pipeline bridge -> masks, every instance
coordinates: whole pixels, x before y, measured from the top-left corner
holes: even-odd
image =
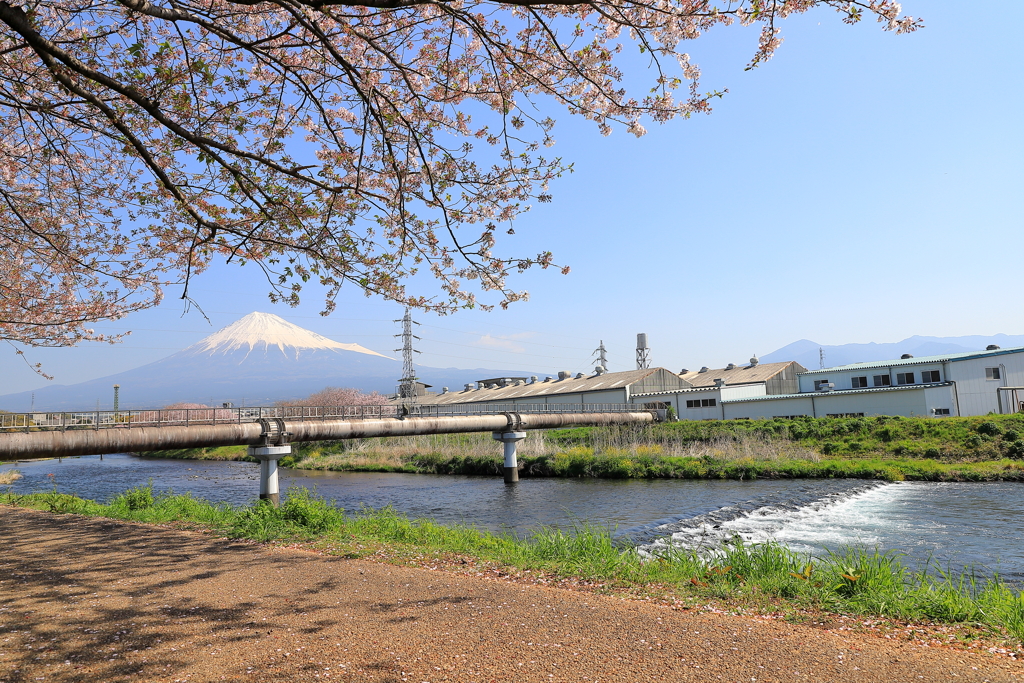
[[[300,442],[489,431],[504,447],[504,480],[508,485],[518,481],[517,444],[526,438],[527,430],[565,427],[653,423],[666,419],[664,410],[644,410],[633,404],[475,404],[438,406],[409,404],[401,405],[317,407],[301,406],[234,408],[172,408],[168,409],[71,412],[0,413],[0,461],[237,445],[248,445],[248,454],[260,461],[260,498],[279,504],[278,460],[291,453],[291,444]]]

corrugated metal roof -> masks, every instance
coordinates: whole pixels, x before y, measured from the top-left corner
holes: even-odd
[[[802,398],[816,398],[837,397],[852,394],[859,394],[932,388],[937,387],[952,386],[954,382],[942,382],[938,383],[919,384],[859,389],[855,389],[821,392],[806,392],[794,394],[772,395],[731,399],[722,398],[721,403],[733,403],[757,401]]]
[[[638,397],[642,397],[663,395],[669,393],[675,394],[676,393],[682,394],[695,393],[700,393],[712,391],[720,389],[719,387],[713,386],[705,386],[703,387],[695,387],[662,391],[644,392],[631,392],[630,396]]]
[[[1024,352],[1024,347],[1016,347],[1012,348],[986,351],[969,352],[903,359],[898,359],[879,362],[864,362],[832,367],[819,370],[813,370],[799,373],[803,375],[810,374],[825,374],[851,370],[878,368],[935,363],[950,361],[957,361],[1010,354]]]
[[[488,389],[475,389],[449,392],[445,394],[433,394],[417,397],[418,403],[433,405],[490,401],[508,402],[517,399],[575,393],[613,390],[650,380],[661,379],[666,385],[665,390],[674,391],[689,388],[689,384],[670,371],[663,368],[648,369],[589,375],[578,379],[571,377],[563,380],[541,381],[528,384]]]
[[[695,387],[708,386],[714,386],[715,380],[719,378],[724,379],[727,385],[733,385],[766,382],[771,379],[791,365],[795,365],[798,373],[807,371],[804,367],[794,361],[770,363],[734,367],[732,370],[726,368],[709,370],[705,372],[693,371],[680,376]]]

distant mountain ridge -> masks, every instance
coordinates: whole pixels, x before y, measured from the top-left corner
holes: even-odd
[[[18,412],[28,411],[87,410],[112,408],[114,384],[120,384],[120,407],[127,409],[157,407],[183,401],[217,405],[227,401],[237,405],[266,405],[305,397],[328,386],[355,388],[365,392],[394,393],[402,373],[402,362],[356,344],[337,342],[288,322],[273,314],[254,312],[179,352],[135,369],[72,385],[55,385],[35,390],[0,396],[0,409]],[[485,377],[519,376],[537,374],[519,370],[432,368],[417,366],[419,380],[438,388],[445,386],[461,389],[463,384]]]
[[[819,349],[824,351],[825,368],[861,362],[871,362],[898,359],[902,355],[908,353],[916,357],[968,352],[983,350],[992,343],[1004,348],[1024,346],[1024,335],[997,334],[989,336],[975,335],[956,337],[913,336],[898,342],[890,343],[855,343],[840,345],[822,345],[806,339],[789,344],[760,358],[762,362],[796,361],[811,370],[819,368]]]

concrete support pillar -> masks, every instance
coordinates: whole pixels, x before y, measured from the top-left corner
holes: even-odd
[[[517,443],[526,438],[526,432],[520,431],[509,431],[507,432],[492,432],[492,438],[502,442],[504,447],[504,480],[506,484],[518,482]]]
[[[287,455],[291,454],[291,445],[287,444],[279,446],[250,446],[247,454],[260,460],[260,486],[259,499],[267,500],[276,508],[280,503],[278,469],[278,460]]]

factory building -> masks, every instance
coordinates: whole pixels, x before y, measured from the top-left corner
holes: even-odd
[[[592,374],[560,372],[557,377],[511,377],[487,379],[464,385],[462,391],[450,391],[445,387],[441,393],[417,397],[420,405],[448,405],[470,403],[497,403],[511,405],[552,404],[617,404],[636,403],[635,397],[643,395],[659,395],[688,389],[691,385],[676,374],[663,368],[650,368],[620,372],[605,372],[599,369]]]
[[[547,404],[634,404],[648,408],[673,408],[679,419],[696,420],[737,419],[769,419],[779,417],[838,417],[884,415],[921,416],[968,416],[1024,411],[1024,347],[1001,349],[993,346],[983,351],[914,358],[909,355],[885,362],[860,363],[810,371],[795,362],[761,364],[755,356],[748,365],[674,373],[661,367],[608,373],[600,364],[592,374],[560,372],[556,377],[509,377],[484,379],[464,386],[461,391],[419,392],[415,400],[423,405],[484,404],[526,405]],[[638,344],[638,366],[647,362],[646,338]]]
[[[896,360],[854,364],[798,373],[798,393],[726,400],[723,412],[724,419],[761,419],[777,417],[804,416],[814,417],[888,415],[917,416],[968,416],[1017,412],[1024,408],[1024,347],[1005,349],[991,347],[983,351],[914,358],[908,355]]]

